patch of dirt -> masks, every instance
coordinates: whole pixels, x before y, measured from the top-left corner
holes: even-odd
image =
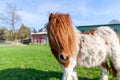
[[[0,45],[1,46],[24,46],[26,45],[19,42],[15,41],[11,41],[1,44]]]

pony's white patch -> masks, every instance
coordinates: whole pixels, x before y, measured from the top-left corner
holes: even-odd
[[[77,46],[79,46],[79,50],[77,54],[81,54],[80,55],[78,58],[77,64],[81,66],[87,67],[88,68],[94,66],[100,65],[104,60],[105,62],[106,56],[107,58],[109,53],[110,57],[112,54],[113,56],[113,54],[120,57],[119,54],[120,56],[120,53],[117,52],[120,52],[120,48],[118,39],[114,31],[108,27],[101,27],[97,28],[94,34],[95,35],[80,34],[80,33],[77,34],[78,37],[78,34],[79,34],[80,38],[79,36],[79,43],[77,43]],[[107,45],[106,43],[107,41]],[[117,42],[117,46],[116,44]]]
[[[70,60],[69,66],[68,64],[68,67],[64,68],[63,66],[64,71],[62,80],[78,80],[76,71],[75,70],[76,62],[74,58],[72,57],[71,56],[69,60]]]
[[[104,40],[98,36],[89,35],[83,34],[81,36],[80,43],[80,47],[81,47],[79,52],[80,56],[80,58],[78,58],[77,64],[81,66],[87,67],[88,68],[94,66],[96,66],[100,64],[106,59],[106,54],[107,56],[106,51],[106,46]]]

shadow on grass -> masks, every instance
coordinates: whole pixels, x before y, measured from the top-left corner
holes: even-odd
[[[61,72],[48,71],[44,71],[33,69],[27,69],[15,68],[11,68],[9,69],[1,70],[0,73],[0,80],[61,80],[62,74]],[[79,77],[79,80],[98,80],[98,78],[94,79],[83,78]]]

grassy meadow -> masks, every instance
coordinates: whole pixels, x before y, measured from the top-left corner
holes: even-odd
[[[61,80],[62,74],[62,70],[61,66],[56,60],[52,54],[51,55],[50,49],[48,45],[29,45],[27,46],[5,46],[0,47],[0,80]],[[77,71],[79,79],[80,80],[97,80],[99,79],[101,74],[101,69],[100,71],[99,67],[89,68],[91,69],[78,68],[77,66]],[[109,80],[114,80],[110,75]]]

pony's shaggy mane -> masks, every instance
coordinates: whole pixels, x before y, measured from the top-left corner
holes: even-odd
[[[65,54],[69,54],[74,50],[75,46],[75,36],[72,26],[71,18],[70,20],[69,14],[55,13],[51,13],[49,16],[49,20],[47,26],[48,35],[50,46],[51,48],[58,52]]]

